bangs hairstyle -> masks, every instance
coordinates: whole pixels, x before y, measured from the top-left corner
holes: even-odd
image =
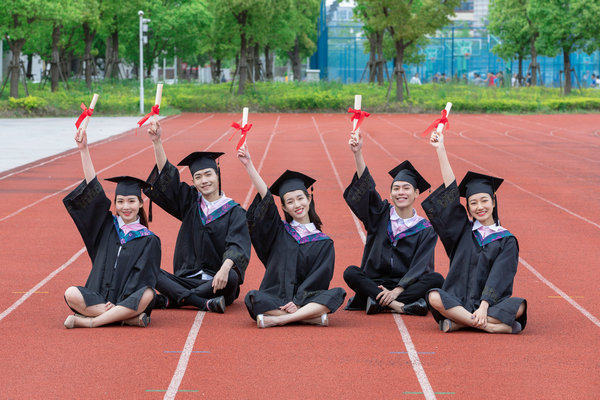
[[[490,196],[493,202],[494,206],[492,211],[492,215],[494,222],[498,225],[500,225],[500,221],[498,215],[498,204],[497,199],[495,194]],[[473,219],[474,219],[470,211],[469,206],[469,199],[466,199],[466,210],[468,215]],[[488,194],[489,196],[489,193],[485,193]]]
[[[314,196],[310,196],[311,199],[308,212],[308,216],[311,223],[313,223],[318,230],[322,230],[322,222],[316,211],[315,206]],[[281,202],[286,222],[291,223],[293,219],[291,215],[285,210],[285,206],[283,197],[281,197]],[[308,199],[309,195],[307,190],[302,190],[302,191]]]
[[[138,211],[138,216],[140,220],[140,224],[144,225],[148,229],[149,225],[147,214],[146,215],[145,207],[143,207],[143,200],[141,196],[136,196],[141,204],[142,204],[142,208],[141,206]],[[115,206],[116,205],[116,201],[117,195],[115,195],[114,202]]]
[[[213,169],[217,175],[218,179],[218,187],[219,195],[221,195],[223,194],[222,187],[221,174],[220,167],[218,164],[216,170],[215,169],[211,167],[211,169]],[[192,183],[193,185],[194,178],[193,174],[192,177]]]

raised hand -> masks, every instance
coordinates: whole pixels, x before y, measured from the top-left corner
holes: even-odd
[[[86,130],[82,127],[80,127],[77,131],[75,135],[75,139],[77,146],[80,150],[83,149],[87,148],[88,145],[87,140],[87,134]]]
[[[444,146],[444,137],[443,133],[438,133],[434,130],[431,134],[430,139],[430,144],[436,149]]]
[[[237,153],[237,156],[241,163],[245,166],[247,166],[252,162],[249,150],[248,151],[247,143],[244,143],[244,145],[240,147],[240,148]]]
[[[160,123],[152,118],[148,127],[147,133],[153,142],[159,141],[161,138],[162,133],[162,129]]]
[[[363,143],[363,138],[360,129],[358,129],[355,134],[352,134],[349,143],[350,148],[353,153],[357,153],[357,152],[361,151]]]

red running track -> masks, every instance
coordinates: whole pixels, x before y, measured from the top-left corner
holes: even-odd
[[[600,156],[599,115],[506,116],[461,114],[451,115],[451,131],[446,134],[446,147],[458,179],[471,168],[507,179],[499,192],[500,220],[519,238],[521,262],[514,287],[514,295],[528,298],[529,324],[521,335],[493,335],[470,331],[442,334],[431,317],[375,315],[340,310],[330,317],[331,327],[296,326],[259,330],[246,312],[242,299],[246,292],[259,286],[264,268],[253,254],[240,298],[222,316],[188,310],[156,310],[149,328],[113,327],[67,330],[61,325],[69,311],[61,297],[68,286],[84,283],[91,264],[76,229],[60,201],[82,179],[81,160],[75,150],[42,166],[0,173],[0,334],[4,340],[0,350],[0,399],[129,398],[397,398],[596,399],[600,390],[598,351],[600,332],[597,267],[600,256]],[[332,285],[347,288],[341,276],[347,264],[359,264],[362,252],[361,230],[343,201],[342,192],[354,172],[353,157],[347,145],[350,122],[345,114],[251,114],[253,127],[248,136],[252,157],[269,184],[286,168],[301,170],[318,179],[314,194],[325,232],[336,241],[336,271]],[[435,152],[419,134],[435,117],[430,115],[373,115],[363,123],[365,159],[385,198],[390,180],[386,171],[408,158],[436,188],[442,181]],[[222,163],[224,192],[246,206],[256,193],[234,152],[236,140],[228,141],[230,123],[240,117],[232,114],[185,114],[163,120],[165,147],[171,161],[178,161],[193,150],[226,151]],[[92,159],[100,178],[123,174],[146,177],[155,162],[151,144],[144,134],[129,132],[91,146]],[[157,208],[151,229],[162,238],[164,269],[170,269],[178,222]],[[436,252],[436,269],[445,275],[449,264],[440,244]]]

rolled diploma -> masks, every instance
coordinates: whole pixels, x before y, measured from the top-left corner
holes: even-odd
[[[355,95],[354,105],[354,109],[356,110],[360,110],[361,108],[361,104],[362,96],[360,95]],[[352,136],[357,140],[358,140],[358,132],[356,132],[356,128],[358,121],[358,119],[354,119],[353,122],[353,128],[352,132],[353,132]]]
[[[78,132],[77,139],[80,140],[80,134],[79,132],[86,130],[89,122],[89,116],[86,116],[80,126],[80,130]],[[96,105],[99,96],[98,94],[94,94],[90,104],[89,109],[94,109]]]
[[[243,126],[244,128],[248,121],[248,107],[244,107],[243,109],[242,124],[242,128]]]
[[[162,94],[163,84],[157,84],[157,87],[155,101],[155,105],[158,105],[160,110],[161,98],[162,100]],[[155,114],[153,117],[154,121],[157,121],[158,119],[158,115]]]
[[[447,117],[449,116],[452,105],[452,103],[451,102],[447,102],[445,109],[447,113],[446,116]],[[437,125],[436,131],[438,134],[441,133],[444,127],[444,123],[441,123]]]

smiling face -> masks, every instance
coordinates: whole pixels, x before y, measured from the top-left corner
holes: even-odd
[[[307,196],[303,190],[296,190],[285,193],[283,197],[283,207],[286,212],[297,222],[302,224],[306,224],[310,223],[309,212],[309,208],[311,201],[310,196]]]
[[[213,201],[219,198],[219,194],[218,175],[213,168],[207,168],[200,170],[196,171],[193,176],[193,184],[205,199],[209,201]]]
[[[470,196],[467,200],[468,209],[469,213],[475,220],[479,221],[483,225],[488,226],[494,224],[493,211],[495,204],[490,194],[486,193],[478,193]]]
[[[138,219],[138,214],[140,209],[143,205],[141,201],[137,196],[133,195],[125,196],[121,195],[117,195],[115,201],[115,206],[117,215],[121,217],[126,224],[134,222]]]
[[[401,209],[408,209],[412,210],[416,198],[419,194],[419,190],[415,189],[413,185],[407,182],[403,181],[394,181],[391,188],[391,195],[390,195],[392,202],[396,208]]]

